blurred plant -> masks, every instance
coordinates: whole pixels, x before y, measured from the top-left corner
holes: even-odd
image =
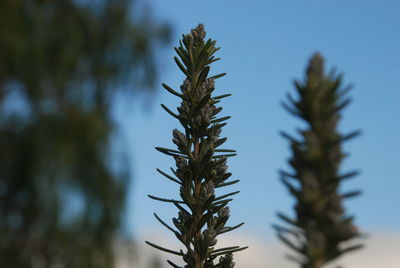
[[[215,189],[234,184],[240,180],[227,181],[232,174],[227,171],[227,158],[236,155],[234,150],[218,149],[228,138],[220,138],[221,128],[227,124],[223,121],[229,120],[229,116],[217,118],[217,114],[223,109],[215,106],[223,98],[231,96],[228,94],[212,97],[212,93],[215,89],[214,80],[225,75],[224,73],[208,77],[210,69],[210,64],[218,60],[213,54],[219,49],[215,47],[216,41],[211,40],[203,41],[206,35],[203,25],[199,24],[191,33],[184,35],[179,47],[174,49],[181,59],[174,57],[179,69],[187,76],[180,88],[182,93],[177,92],[165,84],[162,86],[168,91],[182,100],[177,115],[164,105],[161,105],[169,114],[178,119],[184,129],[184,134],[177,129],[173,130],[173,143],[177,145],[177,150],[158,147],[156,149],[165,154],[174,157],[177,168],[171,169],[175,177],[157,169],[166,178],[180,185],[179,193],[182,200],[167,199],[148,195],[153,199],[174,204],[179,209],[179,216],[173,219],[174,229],[154,214],[158,221],[173,233],[185,247],[186,252],[167,249],[146,241],[150,246],[166,252],[181,256],[186,264],[184,267],[203,268],[219,267],[224,268],[229,268],[234,266],[232,253],[247,248],[237,246],[215,249],[214,247],[217,243],[217,236],[240,227],[243,223],[231,227],[225,226],[230,215],[228,203],[234,199],[228,198],[240,192],[238,191],[216,197]],[[168,260],[169,264],[174,267],[180,267],[172,262]],[[221,255],[216,264],[215,259]]]
[[[357,191],[344,194],[339,194],[339,186],[342,181],[356,175],[358,172],[339,173],[340,165],[346,154],[342,152],[342,143],[358,135],[358,131],[345,135],[340,135],[336,129],[341,116],[341,112],[351,101],[346,95],[351,87],[342,88],[342,77],[337,75],[333,71],[328,75],[324,75],[324,65],[322,56],[317,53],[311,58],[306,73],[306,79],[304,83],[295,80],[295,87],[299,96],[299,100],[295,100],[288,94],[289,104],[283,104],[288,112],[304,120],[309,128],[299,131],[302,138],[297,139],[284,133],[281,134],[291,142],[292,156],[289,162],[294,172],[292,173],[281,171],[281,179],[296,200],[295,208],[296,218],[292,219],[282,214],[278,214],[279,218],[292,227],[290,228],[275,225],[278,237],[288,246],[297,253],[300,254],[300,258],[291,256],[289,258],[299,263],[301,268],[318,268],[346,253],[361,248],[361,245],[356,245],[344,247],[342,243],[360,236],[358,229],[353,223],[353,217],[345,215],[345,210],[342,204],[343,200],[357,195],[361,192]]]
[[[0,11],[0,223],[0,267],[14,268],[41,267],[108,268],[113,266],[112,241],[120,228],[130,170],[123,162],[115,159],[111,144],[116,128],[112,115],[114,96],[123,89],[131,87],[152,88],[155,76],[154,48],[168,40],[168,27],[144,16],[133,16],[132,8],[137,8],[133,1],[121,0],[77,1],[71,0],[48,1],[44,0],[2,0]]]

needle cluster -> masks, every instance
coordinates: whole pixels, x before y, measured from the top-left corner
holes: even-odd
[[[274,226],[280,239],[300,256],[298,257],[288,256],[299,263],[301,268],[321,268],[324,264],[333,260],[345,253],[354,250],[359,249],[361,245],[343,247],[343,243],[361,235],[353,222],[353,217],[345,215],[345,211],[342,200],[359,195],[359,190],[343,194],[339,194],[339,187],[342,181],[357,175],[356,171],[343,174],[338,173],[341,163],[346,154],[342,150],[342,143],[358,135],[358,130],[347,135],[338,134],[337,126],[341,116],[341,112],[351,101],[346,95],[351,87],[342,88],[342,77],[332,72],[326,76],[324,72],[324,62],[320,54],[316,53],[311,59],[307,68],[305,82],[295,81],[295,87],[299,96],[297,101],[288,95],[288,104],[283,104],[287,111],[303,120],[307,127],[298,131],[301,138],[297,139],[285,133],[281,133],[290,141],[292,153],[289,163],[293,172],[281,171],[281,180],[296,200],[295,209],[295,218],[293,219],[279,213],[278,217],[291,227]]]
[[[211,268],[215,267],[228,268],[234,267],[233,257],[232,253],[247,248],[236,246],[216,249],[217,236],[240,227],[243,223],[233,226],[226,225],[230,215],[228,203],[232,201],[230,197],[240,192],[236,191],[217,196],[216,189],[237,183],[240,180],[229,180],[232,174],[227,171],[227,158],[236,155],[234,150],[220,148],[228,138],[220,138],[222,128],[230,117],[217,117],[223,108],[215,106],[224,98],[231,94],[212,96],[215,89],[215,80],[225,75],[224,73],[209,77],[210,64],[218,60],[214,55],[219,48],[215,47],[216,41],[209,39],[205,41],[206,32],[203,25],[199,24],[191,33],[184,35],[179,47],[174,48],[179,57],[174,58],[177,65],[186,77],[178,92],[164,83],[163,87],[170,93],[180,98],[181,102],[176,114],[163,104],[162,108],[179,121],[183,128],[183,132],[177,129],[172,130],[173,142],[177,149],[155,147],[158,151],[173,157],[176,165],[175,169],[171,168],[173,175],[157,170],[161,175],[179,185],[180,200],[168,199],[149,195],[150,198],[160,201],[172,203],[178,210],[178,217],[172,219],[173,226],[168,225],[158,215],[154,214],[158,221],[173,233],[184,246],[184,250],[176,251],[159,246],[147,241],[150,246],[169,253],[181,256],[187,268]],[[181,267],[169,260],[167,261],[173,267]]]

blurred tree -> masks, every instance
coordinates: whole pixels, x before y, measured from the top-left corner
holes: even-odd
[[[154,256],[151,260],[151,268],[162,268],[163,266],[161,261],[159,257],[158,256]]]
[[[112,240],[120,229],[129,174],[127,166],[119,165],[116,169],[110,143],[115,127],[111,114],[114,96],[124,88],[152,88],[156,76],[155,49],[168,41],[169,33],[168,26],[156,22],[147,14],[141,15],[136,1],[120,0],[75,1],[71,0],[3,0],[0,5],[0,193],[0,267],[76,267],[114,267]]]

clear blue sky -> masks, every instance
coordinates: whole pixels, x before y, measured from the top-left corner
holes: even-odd
[[[355,85],[351,95],[354,101],[344,113],[344,119],[340,127],[343,132],[361,128],[363,135],[346,144],[344,149],[351,154],[343,166],[343,171],[360,169],[362,174],[344,185],[343,190],[360,189],[365,193],[360,197],[347,201],[346,206],[349,213],[356,215],[356,222],[365,233],[386,230],[400,232],[400,134],[400,1],[394,0],[351,0],[296,0],[263,1],[213,0],[194,1],[162,0],[148,0],[157,18],[171,22],[174,29],[170,50],[160,54],[161,72],[160,80],[176,88],[181,84],[183,76],[173,62],[173,46],[177,45],[182,33],[186,33],[200,22],[205,24],[208,37],[216,39],[221,49],[217,54],[223,59],[212,66],[213,73],[227,72],[227,76],[217,81],[217,92],[234,94],[222,103],[224,114],[233,116],[222,134],[229,138],[227,147],[237,150],[239,155],[229,161],[229,169],[241,183],[231,188],[242,192],[231,206],[232,216],[230,222],[234,224],[244,220],[246,224],[242,231],[256,233],[266,237],[272,237],[271,223],[276,221],[275,213],[280,210],[291,214],[293,201],[279,180],[278,169],[289,167],[286,162],[290,154],[287,142],[277,134],[281,129],[292,133],[301,123],[283,110],[280,105],[287,92],[293,92],[292,82],[294,78],[302,79],[307,61],[313,52],[319,51],[325,56],[328,68],[335,67],[344,74],[344,82]],[[159,104],[163,103],[175,110],[180,100],[160,88],[146,108],[139,99],[128,106],[137,106],[122,116],[123,129],[132,158],[134,180],[129,201],[128,229],[135,234],[151,229],[162,229],[152,214],[153,210],[168,221],[178,213],[174,207],[146,198],[147,193],[165,197],[177,197],[178,187],[157,174],[156,168],[167,170],[174,165],[172,159],[154,150],[154,146],[172,146],[171,136],[173,128],[179,127],[179,123],[163,111]]]

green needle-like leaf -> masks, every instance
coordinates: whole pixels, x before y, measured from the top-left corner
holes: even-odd
[[[236,195],[239,191],[231,192],[217,197],[215,189],[234,184],[240,180],[226,182],[232,174],[227,169],[227,158],[236,155],[236,151],[229,149],[216,149],[228,139],[221,138],[220,134],[230,116],[219,118],[215,116],[222,111],[222,107],[218,107],[220,100],[231,95],[227,94],[214,97],[215,85],[215,80],[225,75],[225,73],[209,76],[211,69],[210,64],[218,60],[213,54],[220,49],[215,47],[216,41],[210,39],[205,41],[205,33],[203,25],[200,25],[184,36],[175,50],[178,56],[173,59],[185,76],[180,89],[182,93],[178,92],[165,84],[161,84],[169,93],[180,98],[180,105],[177,109],[178,113],[172,112],[165,104],[160,105],[166,112],[179,121],[183,128],[183,132],[177,129],[173,130],[173,142],[178,150],[160,147],[155,147],[159,152],[173,157],[177,169],[170,168],[174,176],[167,174],[159,169],[156,170],[166,178],[180,185],[178,192],[181,200],[170,199],[149,195],[151,199],[163,202],[172,203],[178,210],[178,216],[172,218],[173,226],[169,225],[154,213],[156,219],[165,227],[171,231],[184,247],[179,252],[168,249],[146,242],[153,247],[166,252],[181,256],[185,267],[201,268],[232,268],[234,265],[232,253],[246,248],[230,247],[214,251],[218,235],[238,228],[244,224],[242,223],[232,227],[225,226],[230,216],[230,211],[227,204],[234,199],[227,198]],[[218,263],[215,258],[220,255],[224,255]],[[167,261],[173,267],[180,267],[174,263]]]
[[[176,255],[181,256],[183,256],[183,254],[179,252],[174,251],[160,246],[154,244],[148,241],[146,241],[144,242],[151,246],[162,251]]]

